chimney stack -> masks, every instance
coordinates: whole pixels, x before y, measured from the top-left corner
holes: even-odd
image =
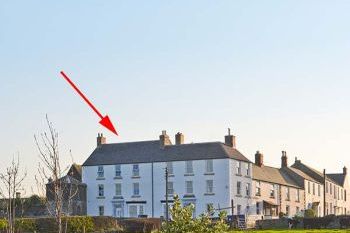
[[[288,160],[286,151],[282,151],[281,163],[281,167],[284,168],[284,167],[288,167]]]
[[[178,132],[175,136],[175,140],[177,146],[178,145],[184,144],[184,135],[182,133]]]
[[[167,134],[165,130],[163,130],[161,135],[159,137],[160,143],[160,147],[163,148],[167,145],[171,145],[172,144],[170,140],[168,135]]]
[[[234,135],[231,135],[231,130],[232,129],[228,128],[228,135],[225,136],[225,144],[228,146],[233,147],[231,148],[236,148],[236,140]]]
[[[255,155],[255,165],[259,166],[259,167],[263,166],[263,154],[258,151],[257,151]]]
[[[347,167],[345,165],[343,169],[343,174],[346,175],[347,175]]]
[[[106,144],[106,138],[102,135],[104,134],[100,133],[102,134],[98,133],[97,142],[97,147],[98,147],[103,144]]]

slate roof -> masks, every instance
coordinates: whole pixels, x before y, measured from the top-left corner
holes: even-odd
[[[311,181],[319,183],[319,182],[307,174],[300,170],[293,167],[288,167],[288,169],[289,169],[293,172],[305,179]]]
[[[161,149],[159,140],[155,140],[151,141],[145,141],[121,143],[103,144],[96,148],[82,166],[110,165],[119,164],[146,163],[155,162],[180,161],[193,160],[218,159],[230,158],[242,161],[250,162],[246,157],[237,150],[220,142],[197,143],[176,145],[168,145]]]
[[[288,174],[281,169],[263,165],[261,167],[254,164],[253,165],[253,179],[267,182],[271,183],[280,184],[282,185],[294,187],[301,188]]]
[[[328,178],[329,177],[337,183],[338,185],[343,186],[344,186],[345,178],[347,176],[342,173],[335,173],[333,174],[327,174]]]
[[[324,182],[323,173],[303,163],[299,160],[295,162],[291,167],[301,171],[311,177],[315,180],[320,183],[322,183]],[[332,178],[332,177],[327,174],[326,175],[326,180],[329,181],[336,183],[338,182]]]

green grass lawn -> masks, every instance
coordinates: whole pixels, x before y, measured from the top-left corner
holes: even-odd
[[[314,230],[261,230],[243,231],[231,231],[230,233],[242,232],[257,233],[285,233],[290,232],[305,233],[309,233],[307,232],[314,233],[319,233],[317,232],[324,233],[343,233],[347,232],[350,233],[350,229],[344,230],[328,229],[324,229],[320,230],[316,229]]]

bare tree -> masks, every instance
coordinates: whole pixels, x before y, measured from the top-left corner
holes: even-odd
[[[13,158],[10,166],[5,169],[7,170],[3,173],[0,173],[0,179],[2,184],[2,188],[0,188],[0,195],[6,202],[6,216],[8,224],[7,229],[7,233],[15,233],[16,207],[16,195],[24,190],[22,184],[26,176],[26,172],[21,172],[20,168],[19,157],[17,161]]]
[[[38,190],[41,195],[46,195],[46,202],[48,213],[55,218],[59,233],[67,232],[68,221],[68,217],[63,224],[63,216],[70,216],[72,200],[78,193],[79,189],[72,181],[73,179],[68,174],[66,177],[66,173],[69,167],[62,167],[61,159],[59,151],[59,135],[46,114],[46,121],[48,128],[48,132],[43,132],[38,136],[34,135],[35,142],[38,149],[41,162],[38,167],[38,175],[36,179]],[[74,159],[70,153],[72,160]]]
[[[63,231],[62,226],[64,193],[62,181],[60,178],[63,176],[65,169],[62,169],[61,164],[59,150],[59,135],[53,126],[52,122],[50,122],[46,114],[46,121],[48,128],[48,132],[44,132],[40,134],[40,136],[34,135],[35,142],[39,152],[39,157],[41,161],[38,168],[39,177],[36,177],[37,185],[40,193],[40,190],[43,194],[49,191],[52,196],[53,202],[47,202],[47,208],[50,215],[54,217],[58,228],[58,233],[62,233]],[[52,189],[48,190],[45,189],[45,185],[48,181],[52,185]]]

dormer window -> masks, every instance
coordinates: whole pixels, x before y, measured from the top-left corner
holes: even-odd
[[[97,174],[99,178],[103,178],[104,176],[104,167],[102,166],[98,166],[98,170]]]

